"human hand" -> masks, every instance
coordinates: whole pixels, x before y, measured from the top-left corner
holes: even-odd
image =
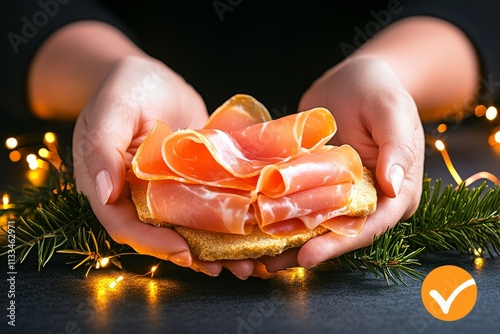
[[[97,217],[109,234],[116,242],[129,244],[139,253],[151,255],[214,276],[219,274],[224,265],[240,278],[245,278],[252,274],[259,274],[255,269],[259,267],[254,260],[235,261],[224,264],[220,261],[208,262],[201,261],[192,256],[185,240],[172,229],[155,227],[139,221],[125,178],[125,173],[130,167],[131,161],[137,149],[153,127],[157,119],[161,120],[174,129],[183,128],[201,128],[207,120],[206,108],[199,94],[177,74],[160,62],[148,57],[126,57],[114,64],[79,116],[74,130],[73,147],[76,181],[78,189],[86,195]]]
[[[418,206],[422,188],[424,153],[424,134],[416,106],[411,96],[405,89],[392,69],[386,62],[374,58],[362,57],[354,57],[333,68],[316,81],[303,96],[299,105],[299,110],[307,110],[314,107],[325,107],[332,112],[338,125],[338,132],[332,139],[331,144],[338,145],[346,143],[354,147],[360,155],[364,164],[375,177],[378,196],[377,209],[367,220],[364,227],[357,237],[347,237],[331,232],[311,239],[299,249],[290,250],[275,258],[269,258],[264,261],[269,271],[274,271],[284,268],[298,265],[309,268],[329,259],[371,244],[375,235],[381,234],[401,220],[410,217]]]

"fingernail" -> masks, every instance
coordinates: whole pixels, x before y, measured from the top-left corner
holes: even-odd
[[[108,171],[107,170],[103,170],[98,173],[98,174],[96,178],[96,188],[97,194],[103,205],[106,205],[108,201],[113,189],[113,185],[111,177]]]
[[[187,267],[191,266],[192,262],[192,260],[190,254],[187,250],[176,253],[168,257],[168,260],[178,265],[183,267]]]
[[[234,276],[241,280],[245,280],[250,276],[242,276],[238,275],[232,270],[226,267]]]
[[[395,195],[396,197],[399,193],[403,184],[404,178],[404,171],[402,167],[398,165],[395,165],[390,169],[390,173],[389,178]]]

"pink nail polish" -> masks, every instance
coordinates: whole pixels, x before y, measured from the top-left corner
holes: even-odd
[[[189,252],[187,251],[181,251],[181,252],[173,254],[168,257],[168,260],[178,265],[183,267],[187,267],[191,266],[192,262],[192,260]]]
[[[113,189],[113,185],[111,177],[108,171],[107,170],[103,170],[98,173],[98,174],[96,178],[96,190],[97,194],[103,205],[107,205],[108,201]]]

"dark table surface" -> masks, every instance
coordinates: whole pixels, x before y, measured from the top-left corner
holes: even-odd
[[[7,325],[8,306],[7,259],[0,256],[0,267],[3,273],[1,288],[0,333],[248,333],[480,333],[500,333],[499,309],[500,295],[500,260],[487,258],[479,262],[473,257],[452,252],[425,255],[421,260],[421,271],[425,274],[439,266],[449,264],[460,266],[470,272],[477,283],[478,295],[475,307],[465,318],[454,322],[446,322],[435,319],[425,310],[420,297],[421,282],[407,279],[408,285],[387,285],[384,280],[368,275],[336,270],[328,265],[309,271],[294,269],[280,273],[268,281],[252,278],[242,282],[225,270],[217,279],[163,262],[153,279],[144,275],[156,261],[148,257],[130,257],[122,259],[126,270],[104,269],[96,270],[85,280],[83,270],[73,270],[64,263],[65,259],[57,256],[39,273],[33,257],[17,267],[15,285],[16,327]],[[448,150],[457,170],[463,178],[484,170],[500,175],[500,156],[488,146],[487,139],[491,127],[481,121],[465,122],[458,128],[447,132]],[[429,176],[442,179],[447,184],[453,182],[439,154],[429,149],[427,155],[426,170]],[[121,274],[124,278],[113,290],[108,286]],[[434,125],[428,125],[427,132],[431,132]]]

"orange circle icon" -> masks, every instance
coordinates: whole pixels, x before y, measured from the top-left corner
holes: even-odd
[[[469,313],[474,307],[477,297],[477,287],[474,279],[467,271],[459,267],[450,265],[444,265],[433,270],[425,277],[421,290],[421,296],[423,304],[429,313],[436,318],[445,321],[453,321],[461,319]]]

